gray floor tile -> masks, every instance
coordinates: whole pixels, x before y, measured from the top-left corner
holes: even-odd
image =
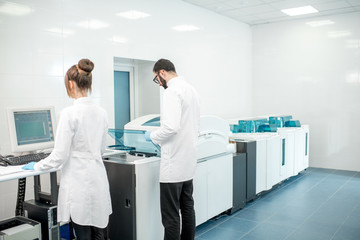
[[[289,227],[285,227],[267,223],[264,223],[255,228],[255,229],[242,237],[241,240],[253,240],[257,239],[262,240],[280,240],[285,239],[287,235],[293,231],[294,231],[294,229]]]
[[[358,206],[357,204],[357,208],[356,206],[351,214],[351,216],[359,217],[360,219],[360,204]]]
[[[281,226],[283,229],[288,228],[295,228],[300,225],[306,221],[307,216],[301,216],[293,214],[288,213],[290,212],[280,211],[282,212],[279,212],[274,215],[267,220],[266,223],[275,224],[273,225]]]
[[[359,216],[355,217],[356,216],[350,216],[347,220],[340,228],[335,234],[334,238],[331,240],[359,240],[360,238],[360,228],[359,226],[360,218]]]
[[[215,218],[211,219],[197,227],[195,232],[196,236],[200,236],[206,232],[214,228],[223,222],[227,220],[228,220],[227,215],[222,215],[222,216]]]
[[[302,204],[296,205],[292,203],[288,203],[282,210],[283,213],[286,214],[293,216],[301,217],[305,219],[306,218],[315,213],[319,207],[318,205],[310,205]]]
[[[355,175],[359,172],[352,171],[340,170],[335,170],[333,173],[333,174],[335,178],[340,177],[352,177],[357,176]]]
[[[198,236],[202,238],[200,239],[209,240],[218,240],[222,239],[231,240],[240,240],[241,238],[245,233],[229,229],[219,228],[214,228],[200,236]]]
[[[313,222],[307,222],[299,227],[294,232],[287,236],[286,240],[330,240],[334,234],[335,234],[336,230],[324,225]]]
[[[244,219],[257,222],[260,223],[265,221],[270,217],[272,216],[272,213],[270,213],[262,211],[258,211],[255,209],[246,209],[240,211],[235,215],[233,216],[236,218]]]
[[[250,207],[247,209],[253,209],[251,210],[265,212],[271,215],[272,214],[273,214],[280,210],[281,206],[277,204],[270,203],[265,201],[263,201],[260,199],[258,199],[256,204],[254,204]]]
[[[219,225],[217,226],[220,228],[228,229],[245,233],[250,231],[255,228],[258,224],[257,222],[252,221],[244,219],[234,217],[232,218],[231,218],[227,221],[225,221]]]

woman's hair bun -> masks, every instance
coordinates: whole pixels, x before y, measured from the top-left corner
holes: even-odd
[[[78,67],[82,70],[88,73],[91,73],[94,67],[94,63],[91,60],[87,59],[81,59],[78,63]]]

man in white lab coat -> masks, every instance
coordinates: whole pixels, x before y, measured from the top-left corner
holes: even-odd
[[[199,132],[200,116],[200,103],[199,96],[196,90],[181,77],[177,75],[174,65],[171,61],[164,59],[160,59],[155,64],[153,70],[156,77],[152,80],[164,88],[163,98],[161,112],[161,125],[159,129],[153,132],[147,132],[145,138],[161,146],[160,181],[160,199],[162,220],[165,230],[164,240],[190,240],[194,239],[195,233],[195,216],[193,194],[193,180],[197,163],[196,150],[196,146]]]

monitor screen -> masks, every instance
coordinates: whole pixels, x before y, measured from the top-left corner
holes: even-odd
[[[8,109],[8,119],[10,136],[11,148],[13,152],[35,151],[53,147],[54,141],[54,111],[52,107],[47,108],[29,109]]]

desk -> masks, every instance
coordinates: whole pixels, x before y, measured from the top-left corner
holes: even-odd
[[[23,215],[25,209],[28,213],[28,217],[41,223],[42,240],[56,240],[60,239],[60,234],[59,225],[57,222],[56,216],[57,206],[56,208],[58,193],[57,180],[56,171],[59,169],[53,169],[45,171],[33,171],[20,169],[23,165],[15,166],[0,167],[0,182],[19,179],[17,205],[15,215]],[[25,193],[25,183],[24,178],[34,176],[34,194],[35,200],[24,201]],[[44,174],[46,173],[50,173],[50,184],[51,192],[47,193],[41,192],[40,175]]]
[[[0,167],[0,182],[12,180],[29,177],[33,176],[37,176],[42,174],[54,172],[58,171],[58,169],[54,169],[45,171],[36,171],[24,170],[20,168],[25,165],[20,165],[18,166],[14,166]]]
[[[36,201],[44,200],[54,205],[58,204],[57,203],[57,198],[58,194],[57,179],[56,172],[59,169],[44,170],[46,171],[25,170],[21,169],[23,165],[17,165],[19,166],[14,166],[0,167],[0,182],[12,180],[19,179],[19,187],[20,185],[20,179],[25,179],[23,178],[34,176],[34,196]],[[50,183],[51,193],[49,194],[41,192],[40,175],[46,173],[50,173]],[[24,198],[25,194],[25,188],[23,194],[22,198]],[[22,202],[24,199],[20,199]],[[19,191],[18,194],[19,197]]]

